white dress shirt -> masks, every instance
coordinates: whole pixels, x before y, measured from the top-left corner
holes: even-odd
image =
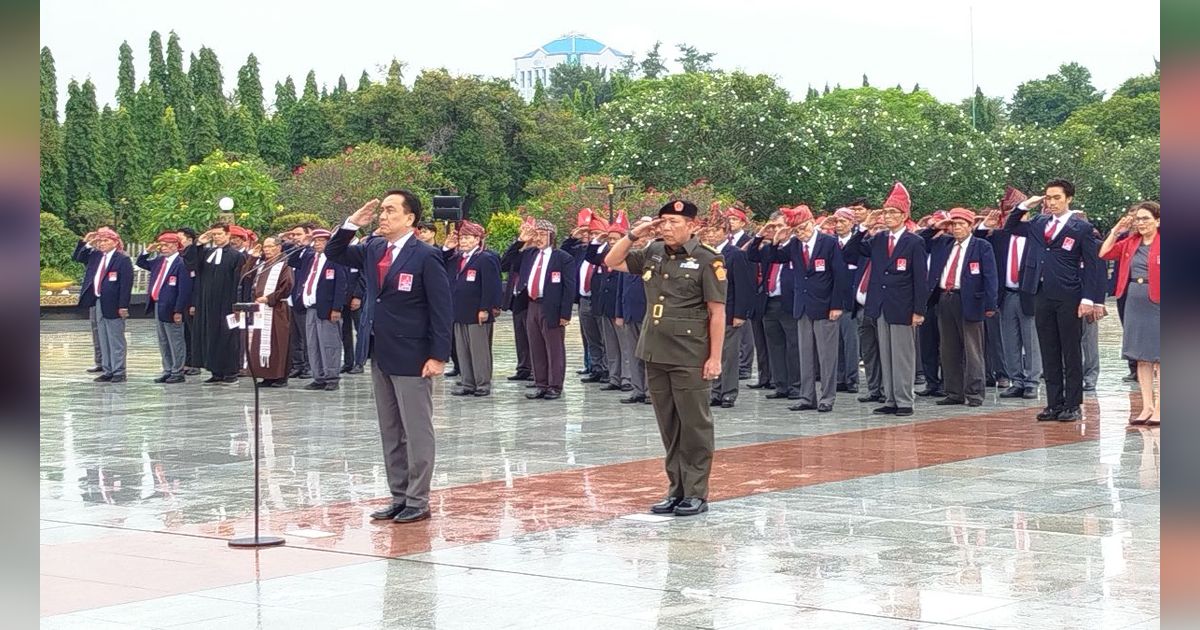
[[[527,281],[527,287],[528,295],[532,296],[535,292],[533,287],[537,287],[536,294],[539,299],[545,296],[545,280],[552,250],[551,246],[541,249],[533,261],[531,268],[531,276]],[[532,273],[536,270],[536,274]]]
[[[96,297],[100,297],[102,284],[106,279],[108,269],[115,249],[103,254],[96,271],[96,276],[94,279],[94,289]]]
[[[312,267],[308,276],[304,279],[303,304],[307,309],[315,306],[317,286],[320,281],[326,261],[324,253],[320,253],[315,255]],[[309,278],[313,278],[311,285],[308,283]]]
[[[969,235],[962,241],[954,244],[951,248],[950,254],[944,267],[940,278],[938,288],[947,289],[947,283],[951,269],[951,262],[954,261],[955,263],[954,289],[960,289],[962,285],[962,275],[967,249],[971,239]],[[957,253],[957,261],[955,259]]]

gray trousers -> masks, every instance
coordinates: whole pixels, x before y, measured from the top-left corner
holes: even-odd
[[[339,323],[319,318],[315,310],[310,308],[305,313],[306,346],[308,353],[308,363],[313,375],[313,383],[326,383],[339,381],[342,349],[342,335]]]
[[[914,389],[916,354],[914,327],[910,325],[895,325],[887,323],[881,314],[876,323],[882,378],[882,387],[885,406],[913,408],[915,396]]]
[[[1005,360],[1005,369],[1013,385],[1036,390],[1040,384],[1042,365],[1040,350],[1036,330],[1034,315],[1026,315],[1022,312],[1018,294],[1009,292],[1000,304],[1000,333]]]
[[[610,384],[617,385],[629,384],[630,380],[628,366],[625,362],[625,353],[621,343],[621,338],[612,319],[605,317],[598,317],[603,343],[606,369],[609,376],[608,380]]]
[[[453,327],[454,336],[458,351],[461,379],[465,390],[489,391],[492,385],[493,369],[492,336],[494,323],[470,324],[455,323]]]
[[[93,348],[94,352],[94,366],[102,366],[102,361],[100,340],[99,333],[99,320],[101,316],[98,303],[88,310],[90,327],[92,335]]]
[[[428,507],[431,481],[435,457],[435,438],[433,426],[432,380],[420,377],[392,376],[385,373],[372,361],[372,381],[382,443],[386,474],[394,504],[404,503],[409,507],[424,509]]]
[[[636,356],[636,345],[641,333],[641,321],[634,322],[629,320],[625,320],[623,326],[617,328],[617,333],[620,338],[621,349],[623,357],[623,364],[627,367],[627,372],[622,372],[630,377],[626,380],[634,387],[633,393],[637,395],[645,395],[646,391],[645,368],[644,362]]]
[[[100,364],[103,369],[103,374],[116,377],[124,377],[126,373],[126,353],[125,320],[121,318],[109,319],[103,317],[100,312],[100,307],[98,303],[93,308],[97,311],[98,323],[98,335],[101,353],[101,360]]]
[[[748,322],[737,329],[730,325],[725,325],[722,353],[721,372],[718,378],[713,380],[711,388],[711,398],[715,400],[729,399],[735,401],[738,395],[739,383],[739,368],[740,360],[739,351],[743,330],[748,327]]]
[[[851,315],[851,311],[846,310],[837,321],[839,334],[838,355],[838,365],[836,380],[853,391],[857,391],[859,380],[859,335],[858,330],[859,320]]]
[[[289,339],[291,371],[298,370],[305,374],[311,372],[310,362],[308,357],[306,320],[309,309],[299,310],[292,309],[291,327]]]
[[[590,363],[592,374],[604,372],[607,368],[607,362],[605,353],[601,323],[602,318],[592,315],[592,297],[580,297],[578,309],[580,324]]]
[[[183,323],[163,322],[155,317],[156,329],[164,376],[182,376],[186,357],[186,343]]]
[[[867,384],[867,394],[872,395],[883,395],[882,376],[882,368],[880,360],[878,333],[875,319],[866,317],[864,311],[860,310],[857,317],[859,346]]]
[[[839,322],[826,319],[814,320],[805,315],[798,320],[798,340],[800,352],[800,404],[833,404],[836,396],[836,375],[838,350]],[[821,391],[818,397],[816,389],[817,380],[821,381]],[[814,370],[814,366],[819,366],[819,374]]]
[[[745,324],[738,329],[739,345],[737,349],[739,358],[738,361],[738,367],[739,377],[743,375],[748,376],[751,374],[753,361],[755,357],[755,343],[754,332],[748,319]]]
[[[1085,318],[1082,321],[1082,330],[1081,347],[1083,362],[1083,382],[1085,387],[1094,388],[1098,380],[1100,369],[1099,344],[1098,338],[1099,330],[1099,323]]]
[[[968,322],[963,319],[961,294],[943,292],[937,305],[940,341],[940,362],[944,390],[947,397],[982,402],[985,387],[984,332],[984,321]]]

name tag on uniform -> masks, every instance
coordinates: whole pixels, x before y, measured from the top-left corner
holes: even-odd
[[[176,286],[177,281],[176,276],[169,276],[168,279],[168,285],[171,286]]]
[[[561,273],[557,271],[553,271],[555,272],[551,272],[551,276],[550,281],[555,284],[561,283]]]
[[[815,271],[820,272],[824,272],[826,269],[826,264],[825,259],[815,259],[814,263],[814,267]]]
[[[109,271],[111,272],[108,272],[108,281],[113,282],[117,281],[118,277],[118,276],[117,272],[113,271]]]
[[[404,292],[410,292],[413,287],[413,275],[410,273],[400,273],[398,277],[398,290]]]
[[[970,275],[980,275],[980,264],[977,262],[970,262],[969,265]]]
[[[689,259],[679,264],[681,269],[699,269],[699,263],[693,259]]]
[[[467,270],[466,275],[466,281],[471,282],[476,282],[476,270]]]
[[[906,271],[907,267],[907,258],[896,258],[896,269],[899,271]]]
[[[335,280],[335,271],[332,269],[326,269],[324,273],[325,273],[325,280]]]
[[[1062,246],[1064,250],[1068,251],[1072,250],[1075,242],[1073,238],[1069,237],[1065,237]]]

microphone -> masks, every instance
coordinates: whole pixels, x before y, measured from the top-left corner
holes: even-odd
[[[261,261],[250,269],[243,273],[239,279],[239,283],[253,273],[264,267],[274,264],[285,257],[282,251],[280,254],[270,259],[266,259]]]

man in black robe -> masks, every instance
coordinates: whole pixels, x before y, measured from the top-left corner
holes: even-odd
[[[239,330],[228,328],[227,320],[237,296],[242,264],[246,255],[231,246],[229,224],[219,221],[198,238],[196,244],[184,250],[183,257],[189,269],[195,271],[196,300],[193,333],[193,361],[212,373],[206,384],[235,384],[241,359],[238,355],[239,347]]]

